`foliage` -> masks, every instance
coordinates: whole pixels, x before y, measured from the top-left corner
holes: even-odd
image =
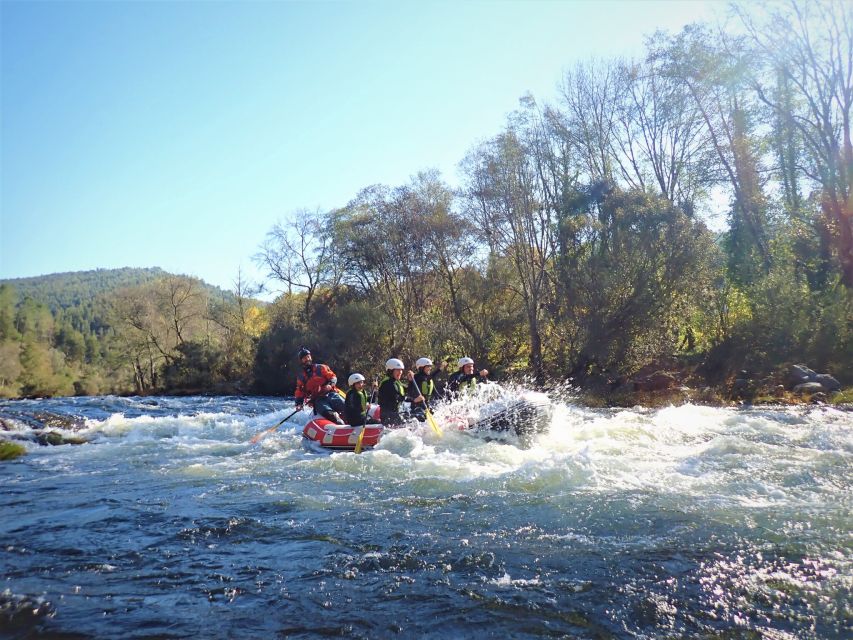
[[[13,281],[27,293],[23,295],[7,281],[0,285],[0,396],[8,397],[164,391],[194,388],[202,391],[225,381],[250,388],[256,344],[266,324],[262,305],[249,297],[246,287],[240,285],[230,294],[191,278],[168,274],[159,269],[143,270],[123,269],[48,276]]]
[[[301,345],[334,367],[342,381],[354,369],[374,378],[387,357],[451,359],[467,354],[499,375],[530,374],[538,381],[571,377],[600,389],[677,357],[697,365],[708,381],[723,385],[740,369],[766,375],[793,362],[804,362],[849,381],[853,372],[853,144],[850,131],[853,100],[853,9],[849,4],[789,2],[754,12],[745,3],[734,10],[742,28],[736,37],[706,25],[690,25],[677,34],[655,33],[638,59],[582,62],[564,76],[557,104],[540,104],[528,94],[495,134],[473,145],[461,163],[461,186],[454,191],[435,170],[420,172],[403,185],[367,185],[348,203],[328,211],[298,210],[272,226],[255,259],[285,291],[270,307],[257,303],[238,277],[234,293],[221,292],[198,280],[153,269],[86,272],[0,283],[0,395],[67,393],[197,391],[226,388],[285,395],[293,390]],[[707,222],[722,202],[727,228],[714,236]]]

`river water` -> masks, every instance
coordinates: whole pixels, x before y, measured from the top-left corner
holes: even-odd
[[[27,456],[0,464],[0,638],[543,638],[849,638],[853,632],[851,510],[853,478],[853,413],[825,407],[729,409],[688,406],[658,410],[592,410],[557,400],[550,428],[527,449],[447,430],[441,438],[422,425],[388,433],[374,451],[320,455],[302,450],[300,415],[254,446],[249,438],[291,413],[293,401],[270,398],[101,397],[0,403],[0,414],[18,416],[9,435],[26,437],[43,412],[83,418],[76,434],[89,440],[83,445],[42,446],[26,439]]]

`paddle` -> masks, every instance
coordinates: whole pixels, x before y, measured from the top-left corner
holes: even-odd
[[[425,413],[427,421],[438,436],[442,437],[443,434],[442,431],[437,424],[433,416],[430,408],[425,399],[424,401]]]
[[[433,416],[426,399],[426,396],[424,396],[423,404],[427,421],[436,434],[440,437],[442,437],[443,433],[437,424]],[[422,391],[419,387],[417,390],[420,395],[424,395]],[[417,385],[416,381],[412,378],[411,383]]]
[[[250,444],[255,444],[268,435],[274,431],[286,421],[297,413],[301,411],[303,407],[298,407],[294,411],[272,427],[262,432],[257,434],[250,439]]]
[[[360,454],[362,449],[362,444],[364,436],[364,433],[366,429],[367,423],[365,422],[362,426],[359,434],[354,452],[356,454]]]
[[[362,426],[357,441],[354,453],[359,454],[361,453],[364,434],[367,424],[367,415],[365,415],[365,422]],[[374,387],[371,394],[370,401],[368,405],[373,402],[376,392],[376,388]],[[375,385],[375,379],[374,382]]]

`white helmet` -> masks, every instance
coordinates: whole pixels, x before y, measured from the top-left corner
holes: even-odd
[[[397,369],[403,370],[405,368],[403,363],[400,359],[392,358],[385,363],[386,370],[390,370]]]
[[[434,362],[430,359],[426,357],[421,357],[423,358],[419,358],[416,362],[416,367],[419,368],[427,366],[432,366]]]
[[[359,373],[354,373],[349,376],[348,381],[348,386],[352,386],[356,383],[365,381],[365,377]]]
[[[469,364],[472,365],[474,364],[474,360],[468,357],[463,357],[458,360],[458,367],[462,367]]]

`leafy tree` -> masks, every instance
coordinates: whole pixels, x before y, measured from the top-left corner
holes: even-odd
[[[708,278],[712,243],[710,236],[704,228],[667,200],[637,191],[624,192],[594,184],[588,191],[579,193],[574,210],[560,221],[560,280],[569,319],[574,326],[572,374],[582,377],[596,371],[631,372],[646,363],[676,351],[679,331],[687,316],[691,291]]]
[[[0,341],[0,396],[7,397],[15,397],[19,395],[20,389],[18,382],[23,369],[20,359],[21,351],[21,343],[17,341],[7,340],[5,341]]]
[[[2,284],[0,287],[0,340],[16,340],[20,338],[20,334],[16,327],[15,321],[16,317],[16,309],[18,298],[16,289],[12,285]]]

